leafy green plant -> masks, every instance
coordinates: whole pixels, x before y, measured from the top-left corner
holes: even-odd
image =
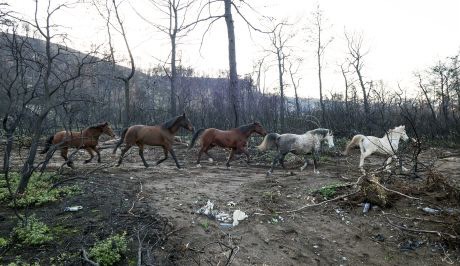
[[[331,185],[325,186],[319,189],[318,192],[318,193],[326,199],[328,199],[332,198],[335,194],[337,190],[338,185],[337,184],[333,184]]]
[[[6,239],[2,237],[0,237],[0,248],[3,248],[7,246],[9,242],[8,239]]]
[[[52,186],[52,179],[50,173],[34,173],[31,177],[26,193],[22,196],[17,198],[16,200],[18,207],[35,206],[39,206],[50,202],[54,202],[66,195],[74,195],[80,193],[80,189],[76,186],[65,186],[49,190]],[[0,202],[6,202],[8,206],[13,207],[13,200],[7,188],[6,181],[3,174],[0,177]],[[20,181],[20,174],[16,172],[10,172],[10,184],[13,191],[15,191]]]
[[[90,249],[89,254],[91,258],[102,266],[107,265],[112,265],[120,260],[122,256],[127,252],[127,248],[128,242],[126,238],[126,231],[125,233],[112,236],[104,240],[99,241]]]
[[[29,245],[40,245],[52,241],[53,237],[47,225],[39,220],[34,214],[27,219],[25,223],[18,224],[13,230],[13,234],[24,244]]]
[[[199,224],[203,227],[204,230],[207,230],[209,227],[209,221],[207,220],[204,221]]]

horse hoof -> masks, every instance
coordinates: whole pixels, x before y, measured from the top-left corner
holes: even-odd
[[[212,158],[208,158],[208,160],[211,164],[212,163],[214,162]]]
[[[304,167],[300,167],[300,171],[302,172],[305,168]]]
[[[268,171],[266,174],[267,178],[268,177],[272,175],[272,172]]]
[[[90,162],[89,160],[85,160],[84,163],[85,164],[86,164]]]
[[[231,166],[229,165],[225,166],[227,167],[227,170],[231,170]]]
[[[149,168],[149,165],[148,164],[144,164],[145,168]]]
[[[314,171],[315,174],[320,174],[320,171]]]
[[[197,164],[196,167],[197,168],[201,168],[202,167],[201,164]]]

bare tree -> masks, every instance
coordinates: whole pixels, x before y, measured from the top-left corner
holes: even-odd
[[[95,53],[89,53],[84,56],[75,51],[71,51],[65,46],[53,45],[53,40],[60,38],[66,40],[66,35],[53,32],[58,26],[51,22],[54,14],[60,10],[70,6],[65,3],[53,6],[48,2],[45,11],[44,21],[41,22],[39,14],[39,5],[38,0],[35,3],[34,21],[32,22],[10,15],[11,19],[22,22],[34,29],[44,41],[45,46],[44,52],[29,50],[33,54],[25,61],[36,74],[30,75],[36,80],[31,83],[30,79],[17,79],[18,82],[10,82],[11,86],[9,90],[10,97],[13,97],[12,91],[16,90],[16,93],[21,95],[23,91],[27,92],[20,101],[12,100],[9,109],[10,110],[4,118],[3,123],[7,126],[9,131],[13,133],[18,120],[12,118],[22,119],[24,111],[34,116],[30,130],[31,140],[31,145],[21,171],[21,178],[17,190],[18,193],[23,193],[27,187],[30,177],[35,169],[34,164],[40,138],[43,132],[43,126],[50,111],[65,102],[72,101],[68,97],[64,97],[62,93],[74,85],[76,80],[82,75],[84,67],[95,62],[97,57],[91,56]],[[13,64],[17,66],[13,72],[19,73],[14,75],[20,77],[27,68],[19,59]],[[15,47],[13,52],[17,57],[21,50],[16,46],[12,46]],[[67,60],[60,59],[65,53]]]
[[[325,51],[328,45],[332,42],[333,38],[328,38],[324,39],[323,33],[324,29],[324,23],[326,22],[323,16],[323,12],[318,4],[316,9],[313,14],[313,24],[314,40],[316,43],[316,47],[315,51],[316,55],[318,71],[318,76],[319,88],[321,112],[322,122],[325,123],[325,106],[323,96],[323,88],[322,73],[323,65],[322,63]]]
[[[293,69],[294,65],[291,61],[289,64],[289,74],[291,79],[291,83],[294,89],[295,102],[296,106],[296,111],[297,117],[300,117],[301,108],[300,107],[298,92],[298,88],[301,78],[298,78],[296,77],[300,64],[303,61],[300,59],[296,59],[297,65],[295,69]]]
[[[167,17],[167,21],[166,25],[153,22],[148,19],[137,10],[134,11],[145,21],[161,32],[168,35],[170,41],[171,51],[169,56],[170,62],[170,71],[165,70],[170,82],[170,115],[174,116],[178,113],[177,106],[177,80],[178,76],[177,65],[177,55],[178,41],[194,29],[197,24],[212,19],[216,18],[212,16],[202,19],[198,18],[191,22],[187,22],[187,18],[191,17],[190,12],[189,11],[194,9],[194,5],[198,2],[195,0],[188,0],[184,1],[178,0],[151,0],[152,5],[162,14],[163,14]],[[183,111],[179,109],[179,113]]]
[[[371,89],[371,85],[369,88],[366,87],[368,84],[364,82],[364,78],[362,72],[364,66],[364,62],[363,57],[369,52],[365,51],[366,52],[362,51],[363,37],[360,35],[353,35],[351,36],[345,32],[345,36],[347,41],[348,47],[348,56],[347,60],[354,70],[358,78],[359,83],[363,95],[364,107],[365,114],[367,120],[370,112],[369,100],[368,99],[369,93]]]
[[[276,24],[273,29],[269,35],[270,40],[271,44],[271,49],[267,50],[271,53],[275,55],[277,64],[278,76],[279,87],[280,93],[280,127],[282,132],[286,131],[285,130],[285,114],[286,110],[285,103],[285,88],[284,75],[286,71],[286,66],[285,68],[286,61],[289,55],[290,48],[287,43],[293,38],[293,34],[290,34],[286,32],[285,28],[288,24],[284,21]]]
[[[131,92],[130,94],[131,81],[134,76],[136,69],[134,60],[130,46],[128,42],[127,34],[120,15],[119,9],[122,2],[118,3],[116,0],[112,0],[109,5],[109,0],[105,0],[105,3],[101,2],[97,0],[93,0],[93,4],[96,8],[100,15],[100,16],[104,18],[106,22],[106,28],[108,36],[108,41],[111,61],[114,72],[115,72],[115,65],[117,61],[115,58],[115,50],[113,46],[112,35],[111,29],[113,29],[119,33],[122,37],[124,42],[125,47],[129,57],[130,69],[129,73],[125,75],[122,73],[114,75],[114,78],[123,82],[124,97],[124,101],[125,109],[123,112],[123,117],[122,122],[124,127],[128,127],[130,122],[131,118],[132,111],[130,106],[131,104]],[[116,26],[111,20],[112,11],[114,11],[115,14]],[[103,9],[99,6],[103,4],[104,11],[101,10]]]

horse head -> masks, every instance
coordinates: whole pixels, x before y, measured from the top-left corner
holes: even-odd
[[[179,126],[184,128],[192,132],[194,131],[194,128],[192,124],[186,116],[185,112],[184,111],[183,115],[179,116],[178,121],[177,120]]]
[[[108,122],[106,122],[98,126],[102,129],[102,133],[103,133],[113,138],[115,138],[115,134],[114,133]]]
[[[256,122],[253,123],[254,128],[253,131],[261,135],[262,136],[268,135],[267,134],[267,132],[260,123],[256,121]]]
[[[401,137],[403,141],[407,141],[409,138],[407,134],[405,129],[405,125],[400,125],[402,126],[395,127],[395,128],[390,130],[390,133],[393,132],[397,133]]]
[[[326,134],[324,138],[325,139],[327,140],[329,148],[333,148],[335,145],[334,146],[333,134],[332,130],[330,130],[328,129]]]

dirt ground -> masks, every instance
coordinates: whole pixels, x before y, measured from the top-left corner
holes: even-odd
[[[120,167],[113,167],[119,154],[112,155],[110,150],[102,150],[103,165],[93,162],[83,166],[83,157],[89,156],[80,151],[75,158],[75,170],[66,168],[62,177],[68,183],[81,185],[84,193],[33,210],[49,224],[61,226],[66,233],[62,241],[40,248],[31,248],[23,258],[31,262],[40,261],[44,266],[49,263],[50,255],[77,254],[81,248],[88,248],[96,239],[114,232],[127,231],[131,239],[130,252],[121,265],[135,264],[139,240],[137,236],[145,237],[143,247],[152,247],[147,253],[151,264],[165,265],[277,265],[431,265],[460,264],[459,242],[457,234],[460,217],[459,200],[444,188],[427,189],[428,176],[423,172],[420,179],[388,173],[383,177],[383,184],[424,200],[415,200],[391,194],[392,205],[384,208],[374,207],[367,213],[363,213],[362,203],[351,197],[296,211],[303,206],[320,202],[325,199],[317,191],[326,185],[337,185],[355,182],[361,174],[357,168],[359,155],[357,150],[347,157],[335,156],[322,158],[318,174],[314,174],[310,164],[302,173],[298,168],[303,164],[298,158],[290,157],[286,171],[279,168],[267,179],[268,159],[251,151],[257,158],[249,165],[241,158],[233,162],[231,170],[225,167],[226,150],[216,148],[211,151],[216,160],[211,164],[204,155],[200,168],[195,167],[196,149],[189,150],[178,144],[175,149],[183,169],[177,169],[171,158],[159,165],[145,169],[134,147]],[[231,214],[238,209],[249,216],[234,228],[196,212],[209,201],[215,204],[213,209]],[[436,169],[453,184],[460,184],[460,157],[456,151],[451,151],[451,155],[437,162]],[[14,224],[11,210],[0,206],[0,234],[6,234]],[[160,148],[150,148],[145,151],[146,160],[152,165],[164,155]],[[23,248],[13,247],[2,255],[4,262],[13,261],[16,254],[24,254]],[[378,167],[386,159],[373,155],[366,163],[367,169]],[[82,204],[83,210],[73,213],[62,212],[63,207]],[[440,206],[445,210],[435,215],[422,212],[423,207],[436,208]],[[439,151],[429,150],[422,153],[422,160],[430,161]],[[57,169],[63,160],[56,154],[50,164],[50,170]],[[337,189],[333,197],[350,193],[354,189],[350,186]],[[82,264],[76,256],[61,260],[68,264]],[[438,231],[456,236],[454,240],[444,235],[437,235]],[[422,230],[435,232],[418,232]]]

